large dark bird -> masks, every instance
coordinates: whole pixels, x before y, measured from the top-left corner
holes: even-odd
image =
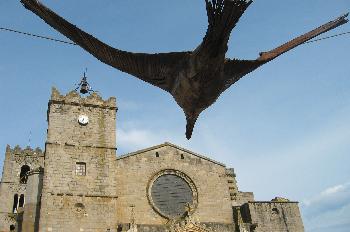
[[[187,122],[186,129],[186,137],[190,139],[196,121],[200,113],[215,102],[220,94],[241,78],[264,64],[274,59],[280,55],[317,36],[348,22],[346,18],[348,14],[344,15],[268,52],[262,52],[256,60],[241,60],[224,58],[228,48],[228,43],[231,32],[245,11],[253,0],[205,0],[209,25],[205,36],[201,44],[193,51],[153,54],[133,53],[124,51],[111,47],[73,25],[46,7],[37,0],[21,0],[22,4],[41,18],[52,27],[73,41],[101,61],[120,70],[158,87],[170,93],[185,113]]]

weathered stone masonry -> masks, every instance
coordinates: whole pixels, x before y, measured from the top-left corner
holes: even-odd
[[[48,130],[45,151],[7,147],[2,178],[0,185],[0,232],[14,231],[35,232],[64,232],[68,231],[103,232],[137,231],[142,232],[250,232],[255,231],[264,232],[300,232],[304,231],[297,202],[280,199],[266,202],[255,202],[253,193],[239,191],[233,169],[227,167],[223,164],[170,143],[166,143],[117,157],[116,152],[116,98],[104,100],[95,93],[87,97],[82,97],[75,91],[62,95],[53,88],[47,111]]]
[[[44,166],[44,156],[40,148],[34,150],[28,147],[22,150],[18,145],[12,149],[10,146],[7,146],[5,154],[5,158],[3,168],[2,177],[0,185],[0,231],[9,231],[10,227],[16,227],[16,215],[22,212],[28,198],[26,194],[30,194],[27,188],[27,183],[29,178],[24,171],[28,168],[31,170]]]

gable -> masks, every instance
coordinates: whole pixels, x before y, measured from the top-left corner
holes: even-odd
[[[157,152],[168,149],[173,149],[173,151],[178,151],[173,153],[182,155],[181,154],[185,153],[188,155],[193,156],[220,166],[225,167],[226,167],[224,164],[199,154],[189,150],[173,144],[168,142],[165,142],[165,143],[147,148],[130,153],[117,157],[117,160],[125,159],[134,156],[149,155],[151,151]]]
[[[116,167],[117,195],[121,206],[117,206],[120,210],[119,215],[121,221],[127,221],[126,215],[129,215],[128,208],[124,207],[130,205],[135,205],[135,215],[142,224],[151,224],[162,225],[175,218],[183,214],[187,204],[190,204],[197,216],[204,222],[213,223],[232,224],[232,208],[227,175],[227,170],[224,165],[208,158],[169,143],[159,145],[119,157],[116,162]]]

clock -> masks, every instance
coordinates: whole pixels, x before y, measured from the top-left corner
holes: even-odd
[[[87,125],[89,123],[89,119],[87,115],[79,115],[78,120],[79,124],[82,125]]]

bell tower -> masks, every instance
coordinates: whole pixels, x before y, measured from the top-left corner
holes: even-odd
[[[86,97],[82,97],[77,91],[73,91],[64,96],[59,93],[57,89],[53,88],[51,97],[49,101],[47,114],[48,128],[45,155],[45,167],[41,205],[40,226],[40,231],[85,231],[92,228],[96,231],[113,231],[116,222],[116,182],[115,178],[116,146],[116,99],[112,97],[105,101],[95,92]]]

